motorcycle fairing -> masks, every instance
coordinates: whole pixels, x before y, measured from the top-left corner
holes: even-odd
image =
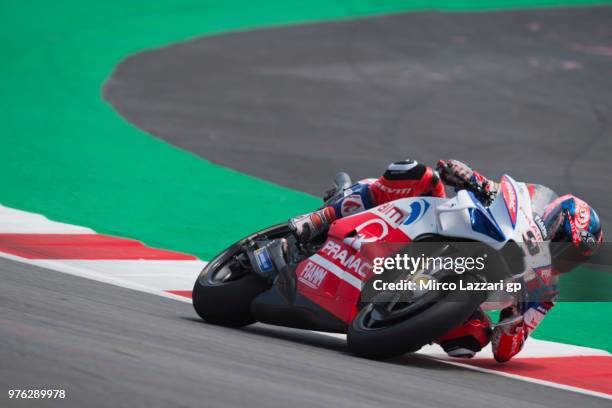
[[[371,268],[368,259],[372,259],[372,254],[366,258],[359,255],[363,244],[378,242],[406,244],[423,235],[436,234],[451,237],[470,238],[480,241],[487,240],[491,241],[491,237],[473,229],[468,210],[477,211],[493,225],[497,225],[495,219],[471,194],[464,190],[460,190],[455,198],[418,197],[401,199],[386,203],[355,215],[342,218],[332,223],[327,240],[319,252],[299,264],[296,269],[298,292],[348,324],[356,314],[363,283],[372,276]],[[375,254],[381,257],[392,254]]]
[[[485,243],[495,249],[501,249],[508,241],[523,242],[523,232],[536,227],[531,216],[531,206],[529,192],[525,184],[516,182],[508,176],[504,176],[500,184],[502,189],[487,209],[469,191],[459,190],[454,198],[419,197],[399,199],[357,214],[341,218],[333,223],[323,246],[317,253],[299,263],[296,268],[297,286],[298,295],[315,304],[319,313],[327,313],[348,325],[357,313],[363,283],[372,276],[370,261],[371,253],[366,257],[361,253],[363,244],[378,242],[405,244],[426,235],[438,235],[446,237],[473,240]],[[544,267],[550,264],[544,253],[540,259],[526,263],[526,267]]]

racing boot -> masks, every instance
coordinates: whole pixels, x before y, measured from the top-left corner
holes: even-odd
[[[523,316],[519,314],[513,307],[506,307],[500,314],[500,320],[493,330],[491,339],[493,354],[496,361],[501,363],[509,361],[512,357],[520,352],[528,336],[528,331]],[[552,303],[542,303],[540,307],[536,307],[529,315],[539,320],[536,324],[540,322],[549,308],[552,308]]]
[[[329,206],[308,214],[306,214],[293,218],[288,221],[288,226],[296,237],[301,242],[307,242],[319,236],[328,229],[330,224],[337,218],[333,207]]]

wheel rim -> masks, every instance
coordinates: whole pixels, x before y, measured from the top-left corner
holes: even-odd
[[[231,257],[231,258],[224,262],[220,262],[219,265],[213,266],[206,275],[206,279],[209,284],[216,285],[222,284],[240,279],[249,274],[249,270],[240,265],[239,261],[236,260],[236,255]]]
[[[366,306],[359,314],[356,322],[360,329],[365,330],[379,330],[394,325],[399,321],[407,319],[421,312],[435,304],[442,294],[436,291],[431,291],[413,301],[407,302],[405,301],[401,302],[398,300],[380,303],[372,303]]]

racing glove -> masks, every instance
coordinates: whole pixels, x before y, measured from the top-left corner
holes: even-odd
[[[457,188],[465,188],[471,184],[473,176],[473,170],[463,162],[452,159],[447,160],[439,160],[437,163],[436,169],[445,183]]]
[[[297,237],[300,242],[307,242],[318,236],[327,230],[329,226],[336,218],[334,207],[326,207],[317,211],[292,218],[288,221],[288,225],[293,234]]]
[[[489,180],[471,168],[466,164],[460,161],[452,159],[446,160],[439,160],[437,164],[436,169],[444,183],[459,189],[466,189],[473,192],[479,200],[488,206],[493,199],[497,189],[497,184]]]

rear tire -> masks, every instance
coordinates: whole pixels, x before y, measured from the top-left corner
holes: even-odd
[[[286,236],[290,232],[286,224],[281,224],[261,231],[241,240],[218,255],[205,266],[195,283],[192,295],[193,306],[198,315],[207,322],[219,325],[234,327],[242,327],[256,322],[250,311],[250,306],[253,299],[261,293],[268,289],[270,285],[264,279],[250,271],[234,279],[224,280],[218,279],[219,272],[241,251],[244,244],[249,240],[255,240],[265,235],[269,240]]]
[[[417,351],[424,345],[430,343],[455,327],[466,321],[486,298],[486,292],[469,292],[457,290],[444,293],[438,301],[418,314],[409,317],[392,325],[375,328],[368,328],[365,323],[373,308],[371,304],[366,305],[358,314],[352,322],[348,329],[347,338],[348,347],[351,352],[363,357],[377,359],[387,358]],[[466,273],[461,279],[465,282],[475,282],[480,281],[475,277]]]

